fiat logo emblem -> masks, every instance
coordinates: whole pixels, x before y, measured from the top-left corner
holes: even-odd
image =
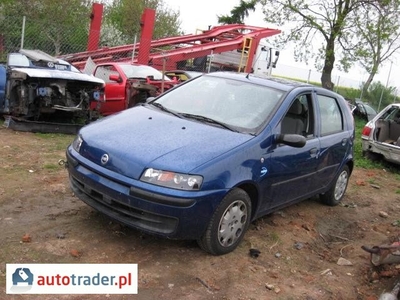
[[[110,157],[106,154],[104,154],[101,158],[101,163],[104,165],[108,162],[109,158]]]

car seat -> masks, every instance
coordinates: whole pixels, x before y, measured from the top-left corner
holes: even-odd
[[[303,119],[303,114],[304,110],[303,106],[299,100],[300,99],[296,99],[289,109],[288,112],[284,118],[283,118],[281,126],[281,133],[284,134],[298,134],[303,135],[305,127]]]

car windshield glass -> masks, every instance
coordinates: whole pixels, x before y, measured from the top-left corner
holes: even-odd
[[[8,65],[13,66],[25,67],[29,67],[30,65],[29,59],[24,55],[17,53],[11,53],[13,54],[9,54],[8,61]]]
[[[376,114],[376,111],[371,107],[367,105],[364,105],[365,109],[368,114]]]
[[[254,134],[266,122],[285,92],[261,85],[254,84],[249,81],[244,82],[235,80],[210,76],[201,76],[159,97],[156,101],[161,104],[166,108],[189,118],[196,116],[194,119],[208,123],[212,120],[225,126],[241,132]]]
[[[152,76],[154,80],[162,80],[163,76],[163,74],[159,71],[150,66],[130,65],[126,64],[128,65],[120,65],[121,68],[127,78],[145,78],[149,76]],[[169,77],[165,76],[164,77],[165,80],[171,80]]]

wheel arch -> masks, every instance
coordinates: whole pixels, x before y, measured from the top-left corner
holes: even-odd
[[[252,207],[251,215],[251,219],[252,221],[254,217],[258,208],[259,200],[259,192],[255,184],[249,182],[245,182],[235,187],[238,188],[239,188],[243,190],[249,195]]]
[[[352,173],[354,166],[354,161],[352,160],[350,160],[346,163],[349,168],[350,174]]]

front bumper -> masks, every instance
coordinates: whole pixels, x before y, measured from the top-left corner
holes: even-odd
[[[95,209],[113,219],[130,227],[153,234],[170,238],[183,239],[199,239],[205,231],[215,209],[226,194],[227,190],[201,191],[181,191],[157,186],[131,179],[105,169],[95,164],[81,156],[69,147],[66,154],[71,188],[78,198]]]

